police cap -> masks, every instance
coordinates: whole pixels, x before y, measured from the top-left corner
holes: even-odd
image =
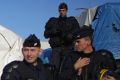
[[[89,37],[87,36],[92,37],[93,33],[94,30],[90,27],[92,26],[87,26],[85,25],[81,27],[79,32],[77,32],[77,34],[75,36],[75,40],[78,39],[84,38],[85,37]]]
[[[34,35],[36,34],[32,34],[26,38],[23,44],[23,47],[41,47],[40,40]]]

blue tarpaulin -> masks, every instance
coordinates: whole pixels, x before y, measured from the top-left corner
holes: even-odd
[[[50,58],[52,53],[52,49],[50,48],[43,50],[42,54],[39,56],[45,65],[46,64],[50,62]]]
[[[94,33],[93,40],[93,44],[96,50],[102,49],[106,49],[112,52],[114,56],[116,59],[120,59],[120,3],[107,3],[98,7],[95,19],[92,24],[93,25]]]

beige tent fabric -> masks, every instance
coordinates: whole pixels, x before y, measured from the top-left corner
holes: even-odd
[[[84,25],[88,25],[87,26],[91,25],[92,21],[93,20],[96,13],[96,11],[97,7],[92,8],[86,9],[80,14],[80,15],[76,17],[77,20],[80,26],[80,27]]]

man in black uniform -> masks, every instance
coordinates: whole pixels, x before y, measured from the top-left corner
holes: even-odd
[[[101,80],[98,78],[104,77],[102,76],[101,75],[101,71],[103,76],[104,73],[102,73],[109,70],[114,71],[116,68],[115,59],[113,57],[112,53],[106,50],[102,50],[96,51],[95,50],[92,46],[92,37],[93,31],[90,27],[86,26],[83,26],[75,37],[75,51],[72,52],[67,55],[69,57],[66,57],[62,65],[64,66],[61,66],[61,73],[59,73],[59,80]]]
[[[77,76],[78,74],[78,79],[81,80],[99,80],[100,77],[100,80],[101,80],[101,76],[102,77],[100,73],[101,72],[103,71],[104,72],[109,70],[114,71],[116,68],[115,59],[113,57],[112,53],[106,50],[103,50],[95,51],[93,47],[92,46],[92,37],[93,31],[91,27],[83,26],[80,31],[76,37],[75,44],[75,48],[79,56],[78,60],[75,62],[74,66],[75,70],[77,70],[78,71]],[[103,72],[102,75],[104,74]]]
[[[77,33],[75,32],[78,32],[80,28],[78,23],[76,19],[74,18],[76,17],[67,17],[67,14],[68,8],[66,3],[61,3],[59,6],[58,11],[59,9],[59,17],[57,18],[53,17],[49,19],[49,20],[46,24],[44,34],[45,38],[49,38],[49,43],[52,49],[52,54],[51,58],[50,63],[56,67],[58,69],[61,63],[61,61],[63,58],[65,53],[69,52],[73,47],[73,35]]]
[[[14,61],[10,63],[7,65],[6,66],[3,71],[3,73],[1,79],[2,80],[49,80],[48,78],[49,74],[48,76],[48,71],[44,66],[42,63],[42,61],[38,58],[40,51],[41,53],[41,48],[40,48],[41,46],[40,41],[34,34],[32,35],[31,35],[27,38],[25,40],[23,44],[22,52],[24,57],[24,60],[22,61]]]

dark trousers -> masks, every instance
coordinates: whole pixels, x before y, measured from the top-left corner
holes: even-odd
[[[63,64],[65,60],[66,59],[68,54],[71,52],[72,48],[73,47],[55,47],[57,48],[52,48],[52,54],[50,60],[50,64],[54,66],[55,68],[53,69],[55,69],[53,74],[54,78],[54,80],[59,80],[59,76],[58,78],[59,74],[60,72],[61,74],[61,70],[64,65]]]
[[[55,47],[57,48],[52,48],[52,52],[50,60],[50,64],[53,65],[54,65],[54,67],[58,69],[59,68],[60,60],[60,53],[62,53],[62,48],[60,47]]]
[[[51,64],[55,66],[55,68],[59,69],[60,66],[63,59],[65,58],[63,57],[70,53],[73,48],[71,47],[63,47],[65,46],[61,47],[52,48],[52,53],[50,61],[50,65]]]

